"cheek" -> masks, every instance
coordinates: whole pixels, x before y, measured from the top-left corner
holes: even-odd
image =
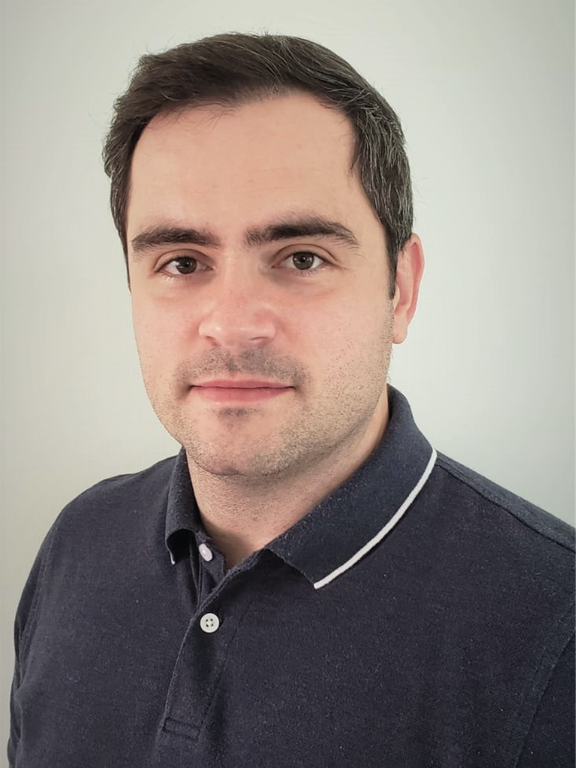
[[[171,357],[182,342],[185,332],[185,325],[177,314],[160,307],[151,302],[143,302],[133,298],[132,305],[132,314],[134,333],[140,359],[148,365],[154,365],[156,361],[160,363]]]
[[[361,358],[367,348],[373,348],[381,345],[389,324],[386,314],[386,300],[383,296],[379,303],[367,300],[362,303],[341,304],[327,308],[324,312],[316,314],[316,323],[312,319],[309,326],[311,330],[310,337],[313,350],[319,361],[336,357],[343,359]]]

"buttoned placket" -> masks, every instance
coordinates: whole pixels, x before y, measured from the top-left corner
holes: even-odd
[[[189,539],[190,552],[190,564],[194,581],[197,585],[198,595],[198,604],[203,603],[220,583],[224,577],[226,572],[224,556],[208,538],[206,540],[204,532],[198,532]]]
[[[160,737],[159,746],[183,754],[186,747],[184,741],[193,748],[197,741],[214,695],[234,638],[246,612],[257,594],[249,585],[249,571],[255,567],[258,556],[254,555],[238,567],[226,573],[224,556],[208,541],[191,534],[189,567],[197,569],[197,577],[193,578],[198,590],[197,601],[194,612],[183,640],[174,668],[167,698]],[[174,566],[186,568],[186,558]],[[239,588],[239,581],[245,582],[246,589]],[[234,598],[227,599],[232,591]]]

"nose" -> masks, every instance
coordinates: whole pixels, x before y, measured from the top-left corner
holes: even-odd
[[[266,345],[276,336],[276,310],[272,297],[272,289],[263,275],[253,274],[247,269],[232,269],[228,274],[215,276],[205,295],[206,303],[202,311],[199,327],[199,335],[213,344],[238,351]]]

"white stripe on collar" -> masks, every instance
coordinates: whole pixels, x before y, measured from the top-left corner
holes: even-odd
[[[411,505],[423,487],[432,471],[437,458],[437,452],[432,448],[432,454],[424,472],[416,485],[395,514],[378,533],[347,561],[318,582],[314,583],[314,588],[319,589],[329,583],[347,570],[360,560],[363,556],[380,542],[396,525]]]

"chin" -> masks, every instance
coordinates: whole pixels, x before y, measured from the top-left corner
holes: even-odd
[[[236,476],[249,477],[262,477],[276,474],[284,469],[284,464],[278,455],[269,452],[255,451],[249,454],[244,451],[236,455],[224,447],[216,453],[198,450],[198,442],[192,444],[191,450],[186,449],[188,459],[201,470],[216,477],[232,477]]]

